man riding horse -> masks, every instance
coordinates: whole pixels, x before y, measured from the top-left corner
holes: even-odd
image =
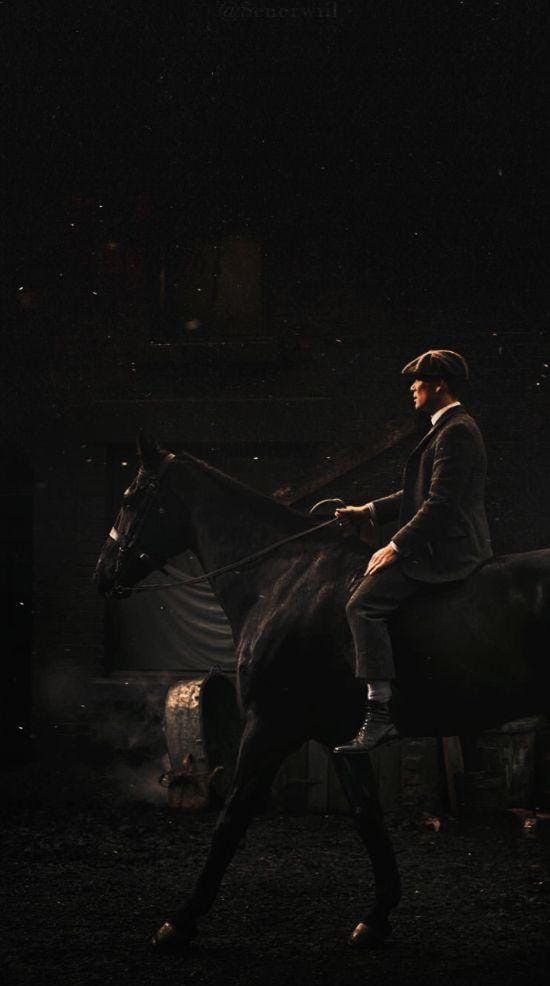
[[[373,554],[362,579],[348,600],[346,612],[355,645],[356,676],[367,681],[368,693],[365,719],[355,738],[346,744],[336,747],[335,752],[348,754],[367,750],[399,736],[390,715],[391,681],[396,676],[387,621],[404,601],[428,583],[450,582],[464,579],[493,555],[484,504],[486,472],[486,453],[480,429],[457,398],[469,376],[466,362],[461,355],[450,350],[429,350],[406,365],[401,372],[413,378],[411,387],[415,408],[430,415],[432,427],[410,454],[403,475],[403,488],[390,495],[359,506],[342,507],[336,510],[336,517],[344,524],[367,520],[373,525],[398,520],[399,528],[390,542]]]
[[[483,502],[486,458],[478,428],[457,399],[468,370],[461,356],[447,351],[430,351],[407,366],[416,405],[432,414],[432,428],[408,458],[402,491],[346,514],[374,514],[380,523],[401,516],[392,544],[375,553],[358,588],[356,575],[364,569],[370,550],[357,538],[341,538],[330,520],[312,527],[310,518],[254,491],[188,453],[173,454],[141,439],[139,471],[124,495],[117,519],[101,550],[94,576],[101,594],[114,598],[194,582],[189,580],[145,582],[146,577],[185,550],[195,552],[228,617],[234,635],[243,729],[235,773],[195,887],[172,910],[151,940],[156,948],[187,947],[212,905],[226,869],[286,757],[312,738],[332,752],[359,728],[364,715],[364,689],[348,663],[352,641],[342,613],[352,586],[357,586],[349,604],[360,671],[371,685],[366,722],[348,756],[335,754],[332,761],[353,809],[354,823],[371,859],[376,900],[363,914],[349,941],[355,946],[378,944],[390,935],[389,916],[400,900],[399,872],[377,792],[369,755],[358,759],[356,752],[396,734],[386,709],[394,664],[385,622],[389,617],[400,688],[392,711],[403,735],[435,736],[483,730],[526,714],[549,713],[550,667],[547,656],[550,633],[550,548],[501,556],[482,565],[492,555]],[[430,592],[420,590],[439,581],[444,586]]]

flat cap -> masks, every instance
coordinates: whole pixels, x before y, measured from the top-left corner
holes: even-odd
[[[404,366],[401,373],[407,375],[412,375],[419,378],[435,378],[440,377],[444,379],[451,378],[457,380],[466,381],[469,377],[468,366],[465,359],[458,353],[450,350],[438,349],[432,349],[422,354]]]

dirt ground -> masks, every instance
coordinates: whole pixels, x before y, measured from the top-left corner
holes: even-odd
[[[509,814],[488,815],[446,825],[439,833],[425,826],[420,812],[392,817],[391,827],[404,885],[403,901],[392,919],[393,937],[377,952],[353,952],[345,940],[365,911],[372,887],[369,864],[349,816],[295,816],[269,812],[256,819],[226,876],[215,909],[202,923],[200,937],[186,955],[158,955],[147,950],[147,938],[174,905],[190,890],[207,849],[216,813],[182,814],[151,803],[58,798],[52,786],[47,799],[30,796],[4,802],[2,831],[4,955],[9,984],[40,986],[46,983],[151,986],[178,983],[278,986],[294,984],[458,984],[494,983],[533,986],[550,982],[550,837],[546,828],[529,837]]]

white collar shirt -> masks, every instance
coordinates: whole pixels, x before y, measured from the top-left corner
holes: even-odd
[[[459,401],[455,401],[441,408],[432,415],[431,416],[431,425],[434,426],[441,416],[443,416],[447,411],[456,406],[460,406],[461,402]]]

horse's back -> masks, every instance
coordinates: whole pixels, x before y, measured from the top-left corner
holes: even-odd
[[[423,587],[405,603],[391,625],[396,659],[398,684],[407,702],[416,700],[441,718],[441,730],[452,719],[456,727],[503,721],[525,713],[550,711],[550,663],[547,658],[548,636],[550,632],[550,548],[499,556],[488,561],[464,581]]]
[[[432,611],[440,606],[452,607],[456,612],[471,607],[478,609],[496,600],[503,603],[507,598],[510,603],[521,602],[523,610],[532,605],[534,614],[541,610],[541,596],[550,604],[550,548],[526,552],[494,556],[477,569],[466,579],[454,582],[438,583],[424,583],[417,594],[403,608],[422,609],[424,602]]]
[[[479,597],[490,602],[494,597],[500,601],[505,600],[512,611],[516,611],[531,620],[533,626],[539,626],[550,617],[550,547],[526,552],[508,554],[494,557],[466,581],[467,597],[473,602]]]

